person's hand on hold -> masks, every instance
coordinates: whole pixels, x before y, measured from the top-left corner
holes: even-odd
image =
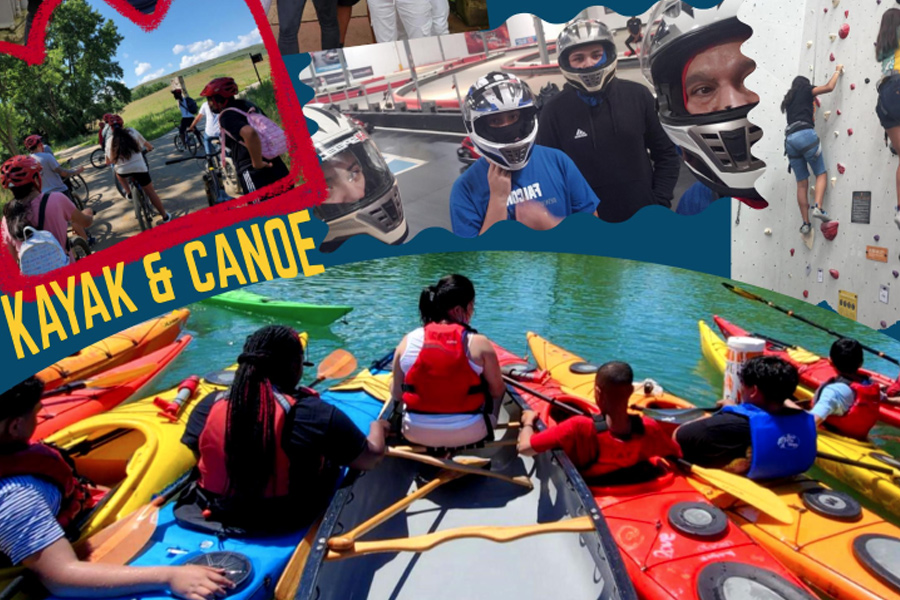
[[[551,214],[543,203],[536,201],[527,201],[516,205],[515,212],[516,220],[535,230],[548,230],[553,228],[561,222],[562,218]]]

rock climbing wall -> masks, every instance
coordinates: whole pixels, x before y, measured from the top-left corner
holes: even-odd
[[[756,61],[759,68],[745,83],[762,97],[759,105],[750,115],[751,121],[763,128],[764,138],[754,146],[754,154],[765,161],[768,169],[755,185],[771,205],[759,212],[733,202],[732,277],[817,304],[823,301],[839,312],[877,329],[888,327],[900,320],[900,232],[893,221],[896,199],[895,176],[898,160],[884,144],[884,133],[875,114],[876,86],[882,72],[874,57],[874,44],[883,11],[898,5],[888,0],[746,0],[738,16],[755,30],[742,52]],[[838,222],[828,232],[829,241],[819,228],[820,221],[812,219],[815,235],[810,249],[798,232],[802,222],[796,199],[797,184],[793,174],[788,173],[783,144],[786,121],[779,108],[794,76],[805,75],[816,85],[825,85],[839,63],[846,69],[833,93],[819,96],[821,104],[816,113],[816,129],[822,144],[829,181],[824,201],[828,214]]]

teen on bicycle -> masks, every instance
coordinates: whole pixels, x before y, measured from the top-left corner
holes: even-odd
[[[207,157],[215,153],[212,140],[220,137],[219,115],[213,112],[208,102],[205,102],[200,108],[197,114],[193,119],[188,129],[191,132],[197,132],[196,126],[202,118],[204,121],[204,132],[198,136],[202,141]]]
[[[136,183],[140,185],[146,195],[162,218],[162,224],[170,221],[172,217],[165,209],[153,185],[149,172],[149,167],[142,153],[145,150],[149,152],[153,150],[153,146],[138,132],[132,128],[125,128],[121,116],[115,116],[110,119],[111,132],[106,141],[106,163],[114,165],[116,175],[125,190],[129,189],[129,178],[134,179]]]

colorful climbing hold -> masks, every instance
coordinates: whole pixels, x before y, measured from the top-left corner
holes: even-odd
[[[849,10],[845,10],[844,12],[845,18],[848,18],[849,16]]]
[[[881,321],[880,322],[881,328],[883,329],[887,328],[887,322],[883,320]]]
[[[836,236],[838,232],[839,223],[836,219],[831,221],[825,222],[821,224],[820,228],[825,238],[829,241],[833,240]]]
[[[895,278],[896,278],[900,277],[900,272],[899,272],[896,270],[895,269],[892,273]]]
[[[793,248],[791,248],[790,251],[791,256],[794,256],[795,253],[795,249]]]
[[[834,188],[836,184],[837,180],[837,177],[832,177],[830,180],[830,181],[832,188]]]
[[[837,109],[836,112],[837,115],[840,116],[842,114],[840,109]]]
[[[824,13],[826,13],[827,14],[829,9],[826,6],[824,9]]]
[[[766,228],[764,231],[765,235],[769,236],[772,235],[772,229],[770,228]]]
[[[803,296],[804,298],[808,298],[809,294],[808,290],[804,290],[803,292]]]
[[[838,34],[841,39],[845,39],[848,37],[850,28],[849,24],[845,23],[843,24],[842,24],[838,32]]]
[[[857,89],[856,88],[856,85],[852,83],[850,85],[850,89],[853,90]]]
[[[826,121],[828,120],[831,114],[831,111],[824,111],[823,115]]]
[[[829,57],[829,60],[832,62],[834,62],[836,59],[833,53],[831,53]]]
[[[839,271],[836,269],[830,269],[829,272],[832,278],[837,279],[839,278]]]
[[[848,128],[847,132],[848,136],[852,136],[853,134],[853,130],[852,128]]]
[[[870,78],[866,77],[868,78],[865,78],[864,82],[867,84],[871,83],[870,82]]]
[[[880,235],[877,234],[873,236],[875,242],[878,242],[880,239]]]
[[[844,174],[846,169],[844,165],[840,163],[837,163],[837,169],[839,173],[840,174]]]

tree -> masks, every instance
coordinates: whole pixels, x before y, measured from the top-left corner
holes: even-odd
[[[0,70],[4,76],[0,88],[0,140],[5,150],[10,151],[8,141],[20,138],[30,132],[40,132],[55,140],[69,139],[87,133],[91,124],[95,122],[106,112],[117,112],[129,102],[131,93],[121,80],[124,73],[114,56],[123,38],[112,21],[104,19],[83,0],[68,0],[56,8],[48,26],[46,40],[47,47],[46,58],[41,65],[30,66],[9,56],[0,56]],[[5,116],[10,107],[19,114],[20,122]],[[9,131],[15,125],[18,132]]]

